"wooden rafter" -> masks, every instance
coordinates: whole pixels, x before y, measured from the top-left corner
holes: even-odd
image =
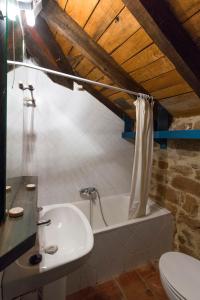
[[[106,75],[114,82],[124,88],[127,89],[133,90],[137,92],[146,92],[142,86],[135,81],[125,72],[121,66],[117,64],[113,58],[100,46],[69,16],[59,7],[55,1],[49,0],[44,7],[40,15],[45,19],[47,23],[69,40],[80,49],[83,54],[90,60]]]
[[[108,53],[89,37],[77,23],[63,11],[59,7],[54,1],[50,0],[46,4],[39,17],[39,21],[37,20],[38,28],[35,30],[26,28],[25,32],[26,42],[30,53],[41,61],[45,61],[44,54],[40,46],[44,43],[48,43],[48,36],[43,33],[49,31],[48,26],[52,26],[65,37],[80,48],[83,55],[87,57],[105,74],[117,84],[126,89],[134,90],[134,91],[147,93],[145,89],[131,78],[114,60]],[[84,84],[84,89],[86,90],[122,119],[126,114],[126,112],[113,103],[93,87]],[[48,63],[52,63],[55,64],[55,60],[57,60],[57,54],[51,51]],[[53,38],[51,41],[52,45],[57,44],[56,40]],[[64,61],[65,57],[63,53],[61,53],[62,61]],[[37,37],[38,31],[40,34],[41,41]],[[58,69],[62,69],[62,64],[60,64]],[[48,49],[52,48],[50,43],[48,48]],[[30,46],[35,43],[33,48]],[[157,103],[156,107],[161,105]],[[41,21],[41,17],[45,20]],[[44,32],[43,26],[46,28]],[[62,51],[58,44],[58,48]],[[61,78],[60,80],[66,80]],[[34,48],[35,54],[33,53]]]
[[[45,21],[39,16],[38,16],[35,28],[29,27],[24,24],[25,41],[28,52],[36,61],[40,66],[71,74],[73,73],[71,66],[59,46],[54,39],[54,38]],[[55,82],[64,86],[68,88],[73,89],[73,80],[65,78],[56,76],[48,73],[49,78]]]
[[[175,66],[178,71],[186,81],[193,89],[196,94],[200,97],[200,51],[183,27],[178,21],[171,11],[166,1],[156,0],[123,0],[124,3],[138,21],[144,28],[161,50],[171,61]]]
[[[109,100],[102,94],[90,85],[85,83],[81,85],[83,86],[83,88],[89,93],[93,96],[100,102],[103,104],[119,117],[119,118],[124,119],[124,116],[126,116],[126,113],[121,109],[116,106],[113,102]]]
[[[37,26],[35,29],[28,27],[24,25],[25,37],[26,47],[29,53],[41,66],[56,70],[63,72],[69,73],[74,75],[78,75],[73,73],[71,66],[64,55],[58,44],[51,34],[47,24],[39,15],[37,21]],[[99,101],[103,104],[119,117],[123,120],[125,113],[119,108],[91,86],[84,83],[83,86],[86,91],[92,95]],[[70,87],[66,82],[66,78],[64,78],[49,74],[48,76],[55,82],[64,86]],[[48,45],[49,49],[48,51],[44,52],[44,45]]]

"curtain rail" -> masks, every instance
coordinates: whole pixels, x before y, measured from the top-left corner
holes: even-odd
[[[21,66],[33,69],[42,71],[46,73],[52,74],[63,77],[71,79],[77,81],[84,82],[90,84],[99,86],[114,90],[123,92],[133,95],[138,96],[141,94],[147,97],[151,97],[150,95],[146,94],[139,93],[126,89],[125,89],[118,87],[109,85],[91,80],[76,76],[68,74],[53,70],[42,67],[36,66],[21,62],[9,60],[7,60],[7,64],[10,65]]]

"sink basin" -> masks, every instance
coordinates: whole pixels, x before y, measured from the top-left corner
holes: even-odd
[[[51,221],[50,225],[42,225],[38,226],[38,235],[36,245],[22,256],[14,263],[7,268],[4,278],[5,288],[4,286],[5,299],[12,299],[12,298],[47,284],[60,278],[65,276],[80,266],[87,258],[93,247],[94,241],[92,229],[86,217],[78,208],[71,204],[57,204],[55,205],[44,206],[42,211],[39,214],[39,219],[46,220],[50,219]],[[42,261],[38,264],[34,266],[30,265],[29,258],[36,253],[40,253],[42,256]],[[53,245],[56,250],[53,254],[46,253],[47,249]],[[12,294],[14,290],[16,294]]]
[[[38,245],[36,245],[35,249],[32,249],[16,261],[20,266],[26,268],[38,268],[38,266],[30,266],[29,259],[31,253],[33,254],[39,252],[42,256],[42,260],[39,266],[40,272],[44,272],[62,265],[70,263],[88,254],[93,249],[93,235],[92,230],[85,216],[78,208],[71,204],[61,204],[57,205],[44,206],[40,214],[39,218],[43,220],[51,220],[50,225],[42,225],[38,226]],[[53,255],[45,252],[50,246],[54,246],[58,249]]]

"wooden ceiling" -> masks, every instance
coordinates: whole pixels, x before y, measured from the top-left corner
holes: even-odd
[[[136,7],[131,7],[133,2],[139,7],[140,3],[145,6],[148,1],[156,4],[157,0],[136,0],[132,1],[112,0],[56,0],[62,14],[60,20],[62,20],[63,13],[77,23],[79,28],[86,33],[82,38],[77,28],[73,27],[74,33],[69,34],[69,30],[70,25],[66,23],[64,28],[59,21],[59,17],[54,17],[56,13],[54,9],[43,11],[42,16],[46,21],[57,43],[70,63],[75,74],[89,79],[108,84],[115,85],[140,90],[142,92],[146,91],[152,95],[174,116],[179,117],[200,114],[200,79],[198,71],[191,63],[192,59],[186,55],[186,63],[181,62],[176,64],[177,58],[177,52],[173,53],[174,48],[165,51],[165,46],[159,44],[159,40],[154,39],[155,32],[151,35],[150,28],[145,28],[146,25],[141,18],[146,17],[140,15],[140,11],[136,12]],[[173,36],[180,28],[184,29],[187,44],[179,45],[180,48],[190,48],[194,45],[194,58],[200,53],[200,0],[165,0],[170,8],[173,15],[176,19],[177,25],[171,33],[173,41]],[[98,94],[112,103],[132,118],[136,116],[130,95],[95,86],[95,90]],[[92,53],[96,51],[96,58]],[[78,37],[74,38],[75,32]]]

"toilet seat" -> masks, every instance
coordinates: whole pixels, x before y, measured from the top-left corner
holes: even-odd
[[[160,274],[161,280],[163,283],[163,284],[167,286],[167,288],[177,300],[187,300],[184,296],[179,293],[168,281],[163,274]]]
[[[161,256],[159,263],[159,267],[161,275],[166,282],[166,283],[174,294],[181,299],[194,300],[200,300],[200,261],[194,258],[182,253],[176,252],[168,252]]]

